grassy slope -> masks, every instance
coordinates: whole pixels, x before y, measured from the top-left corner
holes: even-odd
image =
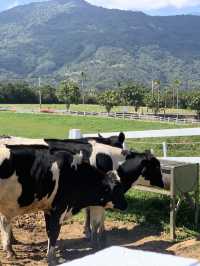
[[[44,137],[54,137],[65,138],[67,135],[70,128],[80,128],[84,132],[101,132],[133,130],[138,130],[168,128],[175,128],[177,125],[152,122],[130,121],[107,119],[98,118],[78,117],[51,115],[46,114],[42,115],[25,114],[21,114],[5,112],[0,112],[0,135],[4,134],[29,137],[37,138]],[[160,195],[148,193],[144,193],[131,189],[127,195],[129,203],[129,209],[124,213],[116,212],[112,211],[108,212],[108,216],[112,219],[117,219],[125,221],[138,222],[142,224],[147,224],[154,225],[167,233],[169,229],[169,200],[167,197]],[[192,210],[186,206],[182,206],[182,209],[179,213],[178,217],[179,233],[178,237],[182,238],[195,233],[194,231]],[[150,139],[146,140],[128,140],[129,147],[140,149],[151,148],[153,145],[158,155],[162,154],[160,149],[153,143],[161,143],[165,139]],[[191,142],[193,140],[200,141],[200,138],[195,137],[193,138],[186,138],[182,139],[178,138],[174,139],[174,138],[167,140],[172,142],[183,141]],[[190,145],[191,156],[194,154],[199,155],[200,150],[198,145],[192,146]],[[181,148],[177,149],[177,147],[172,145],[173,149],[173,155],[177,155],[179,150],[181,151]],[[82,214],[77,217],[82,220]]]

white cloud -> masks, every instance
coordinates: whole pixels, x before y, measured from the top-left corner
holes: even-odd
[[[88,2],[95,5],[102,6],[108,8],[113,8],[129,10],[154,10],[162,8],[166,8],[171,7],[179,9],[184,8],[190,7],[194,7],[198,5],[200,5],[200,0],[87,0],[87,2]]]
[[[15,1],[11,1],[11,2],[7,7],[7,9],[9,9],[17,6],[21,3],[17,0],[13,0]]]

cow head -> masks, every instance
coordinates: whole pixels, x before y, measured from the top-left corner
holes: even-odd
[[[105,207],[109,208],[113,208],[117,209],[124,210],[127,208],[127,202],[124,195],[124,191],[119,177],[116,170],[113,171],[109,171],[106,175],[105,182],[105,184],[107,187],[105,191],[105,199],[107,198]],[[108,197],[110,197],[110,201],[108,201]],[[106,194],[107,192],[108,194],[107,196]]]
[[[74,192],[71,196],[74,203],[74,207],[79,210],[86,207],[91,206],[100,206],[105,207],[109,202],[115,208],[122,210],[126,210],[127,204],[122,187],[117,175],[108,173],[107,174],[86,162],[87,161],[82,161],[82,163],[77,165],[77,169],[71,166],[72,158],[70,161],[70,169],[62,174],[69,176],[70,183],[71,183],[75,186]]]
[[[124,192],[125,192],[131,188],[132,186],[137,180],[141,175],[146,179],[144,180],[149,180],[151,185],[156,186],[163,188],[164,184],[162,178],[160,163],[156,157],[149,152],[141,153],[134,151],[123,151],[126,156],[126,160],[119,166],[118,170],[117,170],[120,177],[121,182],[124,188]]]
[[[142,175],[145,179],[145,180],[149,180],[151,185],[153,186],[157,186],[163,188],[164,188],[164,183],[162,179],[162,176],[160,163],[158,159],[149,151],[146,151],[145,154],[145,158],[142,164],[143,164]]]

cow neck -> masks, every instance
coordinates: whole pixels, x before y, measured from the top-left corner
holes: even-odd
[[[135,181],[137,181],[137,180],[141,174],[142,171],[144,167],[143,161],[146,159],[144,154],[136,154],[134,158],[127,159],[122,165],[120,165],[117,171],[124,189],[124,192],[128,192],[126,191],[129,190]]]

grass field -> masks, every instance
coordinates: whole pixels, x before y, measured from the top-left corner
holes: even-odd
[[[70,128],[80,128],[82,132],[98,132],[123,131],[173,128],[182,127],[169,123],[148,122],[136,121],[129,121],[89,117],[80,117],[42,114],[21,114],[9,112],[0,112],[0,136],[2,134],[38,138],[66,138]],[[109,211],[108,215],[110,219],[123,221],[136,222],[142,224],[147,225],[147,231],[149,225],[153,226],[168,233],[169,229],[169,200],[166,196],[148,193],[144,193],[131,189],[127,195],[129,206],[128,210],[124,213]],[[171,143],[177,142],[186,142],[185,146],[172,144],[170,146],[169,154],[174,156],[178,155],[189,156],[200,156],[200,144],[192,144],[192,142],[200,142],[200,137],[194,137],[192,138],[179,138],[159,139],[137,140],[128,140],[127,142],[130,147],[141,150],[148,148],[153,148],[157,155],[161,155],[161,145],[156,143],[162,143],[164,140]],[[193,218],[193,213],[191,209],[183,204],[177,218],[179,232],[178,237],[180,239],[192,236],[198,234],[194,231]],[[74,219],[82,219],[82,213]]]
[[[83,117],[65,116],[61,115],[43,114],[24,114],[8,112],[0,112],[0,134],[3,134],[20,136],[36,138],[46,137],[57,138],[66,138],[70,128],[79,128],[82,132],[86,133],[95,132],[103,132],[126,131],[142,130],[155,129],[160,129],[182,127],[169,123],[148,122],[140,121],[115,120],[108,118]]]
[[[73,111],[79,111],[98,112],[105,112],[105,108],[102,106],[98,105],[86,104],[82,104],[76,105],[72,104],[71,106],[70,104],[70,110]],[[0,104],[0,107],[11,107],[19,109],[30,110],[38,110],[40,105],[36,104]],[[65,110],[65,105],[63,104],[42,104],[42,108],[44,109],[51,108],[49,109],[54,109]],[[178,112],[183,115],[195,115],[195,111],[188,109],[179,109]],[[121,106],[117,106],[111,109],[111,111],[116,112],[123,112],[125,107]],[[143,114],[147,113],[147,109],[146,107],[142,107],[137,111],[141,114]],[[177,114],[177,109],[166,109],[166,113]],[[135,112],[134,108],[131,106],[127,106],[126,109],[129,112]],[[152,114],[152,109],[149,109],[148,112]],[[164,112],[161,108],[160,112],[161,114]]]

